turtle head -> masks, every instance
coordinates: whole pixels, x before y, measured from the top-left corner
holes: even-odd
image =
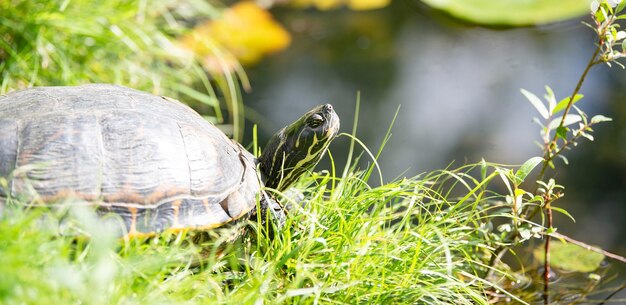
[[[318,162],[326,151],[330,143],[338,133],[340,121],[331,104],[326,104],[315,107],[291,124],[283,128],[272,136],[259,159],[259,165],[265,186],[282,191],[286,189],[305,172],[311,170]]]

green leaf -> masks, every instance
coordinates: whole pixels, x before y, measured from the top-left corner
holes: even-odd
[[[524,89],[520,89],[521,92],[536,109],[539,113],[544,119],[548,119],[549,117],[549,113],[547,109],[540,99],[534,94]]]
[[[551,257],[550,261],[550,265],[563,270],[586,273],[588,272],[592,272],[598,268],[604,259],[604,255],[591,251],[570,243],[563,243],[559,242],[551,244],[550,253]],[[534,258],[543,263],[544,261],[544,248],[542,246],[536,248],[533,252]]]
[[[581,115],[568,114],[565,118],[563,125],[563,126],[567,126],[578,122],[582,120],[580,116]],[[552,120],[548,125],[548,130],[552,130],[558,127],[561,122],[562,118],[560,117]]]
[[[550,207],[552,210],[560,213],[566,216],[572,220],[574,222],[576,222],[575,218],[568,212],[564,209],[556,207]]]
[[[602,115],[597,115],[593,117],[592,118],[590,122],[592,125],[595,124],[599,123],[604,122],[612,121],[612,118],[606,117]]]
[[[613,41],[617,40],[617,36],[618,34],[617,30],[614,26],[610,26],[608,29],[606,37],[609,42],[613,42]]]
[[[605,1],[603,6],[602,4],[600,8],[600,13],[601,13],[603,17],[603,21],[608,19],[608,15],[606,10],[607,8],[607,6],[610,11],[612,9],[605,4],[607,3]]]
[[[551,113],[554,114],[560,112],[558,111],[564,110],[569,102],[570,98],[571,97],[567,97],[559,101]],[[572,104],[576,103],[577,102],[582,98],[585,96],[582,94],[576,94],[573,100]]]
[[[566,140],[567,138],[567,131],[570,130],[566,127],[558,127],[556,131],[556,133],[557,137]]]
[[[502,25],[515,25],[513,26],[544,24],[570,19],[588,14],[589,10],[589,0],[527,0],[523,1],[515,0],[501,0],[497,1],[489,0],[449,0],[445,1],[437,0],[422,0],[432,7],[442,10],[455,17],[475,23],[481,24]]]
[[[507,187],[509,193],[511,193],[513,192],[508,179],[507,174],[505,170],[500,168],[497,168],[496,171],[498,173],[506,187]]]
[[[560,158],[563,160],[563,161],[565,165],[568,165],[569,163],[568,159],[564,156],[560,154],[556,156]]]
[[[572,105],[572,108],[576,110],[577,112],[581,117],[584,125],[588,125],[587,115],[579,108],[575,105]]]
[[[581,135],[586,138],[590,141],[594,141],[594,137],[590,134],[583,132],[581,132]]]
[[[605,8],[600,7],[595,13],[594,15],[596,20],[601,23],[602,21],[603,23],[606,19],[605,17],[606,15],[604,9]]]
[[[520,167],[515,174],[516,179],[518,182],[518,184],[524,181],[530,172],[540,163],[545,160],[541,157],[533,157],[528,160],[521,166]]]
[[[547,94],[544,96],[545,98],[548,102],[548,113],[553,113],[553,109],[555,108],[556,104],[556,99],[553,91],[549,86],[545,86],[545,87]]]
[[[609,1],[604,1],[603,3],[605,8],[608,10],[608,15],[613,15],[614,13],[613,7],[612,3],[607,2]],[[611,2],[613,2],[612,0]],[[607,17],[608,19],[608,16]]]
[[[621,12],[626,6],[626,1],[621,1],[616,8],[615,11],[616,14]]]

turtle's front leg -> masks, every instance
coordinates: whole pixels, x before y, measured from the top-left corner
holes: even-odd
[[[263,193],[260,203],[260,207],[261,221],[264,226],[267,219],[274,222],[277,228],[281,229],[285,226],[286,218],[286,210],[276,199],[269,195],[265,193]]]
[[[269,195],[264,192],[261,192],[260,205],[258,210],[255,208],[251,210],[248,214],[248,219],[253,222],[259,221],[262,228],[268,228],[269,230],[268,234],[271,239],[274,235],[273,228],[275,227],[269,224],[268,221],[273,223],[279,230],[285,227],[286,219],[286,210],[276,199]]]

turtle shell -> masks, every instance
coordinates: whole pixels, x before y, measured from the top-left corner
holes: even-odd
[[[99,84],[72,87],[36,87],[0,96],[0,176],[10,177],[7,190],[0,187],[0,197],[20,197],[49,204],[72,198],[91,205],[98,205],[101,212],[112,212],[120,215],[129,234],[147,233],[187,228],[208,229],[219,226],[244,215],[256,205],[256,196],[261,186],[256,170],[254,157],[187,106],[173,100],[120,86]]]

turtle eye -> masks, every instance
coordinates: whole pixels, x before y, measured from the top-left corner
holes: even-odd
[[[309,118],[308,123],[308,124],[311,128],[315,128],[322,124],[324,120],[322,116],[318,114],[314,114]]]

